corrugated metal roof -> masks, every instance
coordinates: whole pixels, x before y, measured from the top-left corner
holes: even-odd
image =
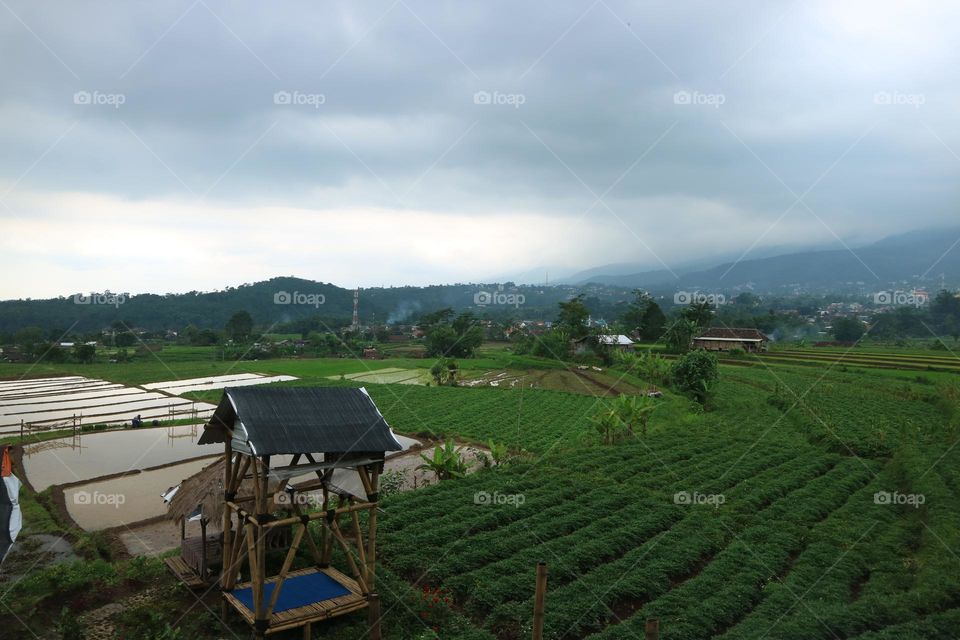
[[[402,447],[364,388],[296,387],[262,388],[257,387],[227,388],[199,443],[223,442],[226,435],[224,426],[232,431],[234,446],[243,450],[248,448],[255,455],[310,453],[380,453],[388,451],[401,451]]]

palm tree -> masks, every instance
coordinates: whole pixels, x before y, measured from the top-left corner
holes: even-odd
[[[683,318],[677,320],[668,328],[663,337],[664,341],[672,351],[679,353],[686,353],[690,348],[693,338],[699,330],[698,326],[694,321]]]

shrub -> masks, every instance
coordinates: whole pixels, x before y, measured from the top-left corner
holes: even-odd
[[[702,350],[697,350],[686,354],[675,362],[672,369],[672,381],[680,391],[691,394],[696,400],[702,404],[706,401],[710,388],[715,384],[719,377],[719,368],[717,359],[715,355]]]

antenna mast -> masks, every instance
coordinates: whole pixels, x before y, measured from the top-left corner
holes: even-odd
[[[359,316],[358,312],[359,298],[360,289],[358,288],[354,291],[353,304],[353,311],[351,329],[352,332],[357,332],[359,329]]]

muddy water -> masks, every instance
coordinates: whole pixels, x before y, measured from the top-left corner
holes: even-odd
[[[87,483],[64,491],[65,502],[68,512],[81,528],[92,531],[134,523],[166,513],[166,506],[160,495],[166,489],[179,483],[211,463],[214,459],[203,459],[105,481]]]
[[[65,438],[24,446],[23,463],[26,476],[35,489],[40,491],[51,485],[71,483],[135,469],[147,468],[198,457],[222,453],[222,446],[213,445],[201,446],[195,444],[202,432],[202,427],[181,426],[82,434],[76,438]]]

